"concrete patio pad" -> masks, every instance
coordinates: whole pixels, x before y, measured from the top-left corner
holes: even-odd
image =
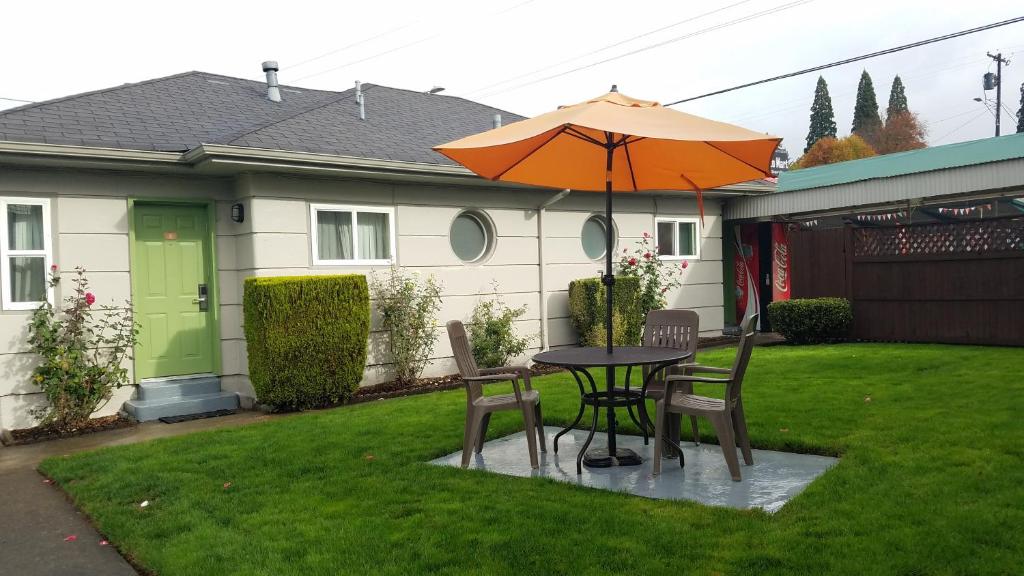
[[[548,453],[540,453],[540,468],[534,471],[530,467],[524,432],[486,442],[482,454],[474,454],[469,468],[522,477],[542,477],[593,488],[622,492],[655,499],[690,500],[704,504],[742,509],[759,508],[769,512],[776,511],[837,462],[837,458],[753,449],[754,465],[748,466],[741,464],[742,482],[732,482],[720,447],[716,444],[703,444],[696,446],[691,442],[684,442],[685,468],[680,468],[676,459],[663,460],[661,476],[652,476],[651,458],[654,444],[644,446],[642,437],[618,435],[619,448],[632,448],[645,460],[641,466],[602,468],[583,467],[582,475],[576,475],[576,457],[587,436],[588,431],[572,430],[559,439],[559,454],[553,452],[553,438],[560,428],[546,427]],[[461,451],[433,460],[432,464],[458,467],[461,463]],[[605,434],[599,432],[590,447],[605,447]]]

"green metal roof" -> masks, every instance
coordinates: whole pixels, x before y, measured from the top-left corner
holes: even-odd
[[[879,178],[884,178],[1020,158],[1024,158],[1024,133],[939,146],[791,171],[783,172],[779,178],[777,192],[785,192],[823,187]]]

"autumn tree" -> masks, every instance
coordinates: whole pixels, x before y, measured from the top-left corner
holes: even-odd
[[[868,143],[872,143],[882,127],[882,123],[879,114],[876,96],[870,75],[864,70],[859,80],[852,127],[852,133],[858,135]]]
[[[790,170],[794,170],[870,157],[877,155],[874,149],[860,137],[855,134],[841,139],[830,137],[823,138],[816,142],[803,156],[790,166]]]
[[[811,109],[809,133],[806,138],[805,154],[819,140],[827,137],[835,139],[837,131],[832,103],[827,84],[823,77],[819,76]]]
[[[926,147],[926,130],[915,113],[908,111],[894,112],[888,116],[884,125],[876,137],[874,148],[879,155],[918,149]]]
[[[900,77],[896,75],[893,81],[890,92],[886,114],[887,118],[902,112],[908,112],[909,110],[904,86]]]

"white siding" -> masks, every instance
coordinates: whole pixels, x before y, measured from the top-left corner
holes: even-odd
[[[191,198],[216,200],[216,244],[223,388],[252,396],[243,330],[242,285],[245,277],[310,274],[369,273],[374,267],[312,266],[309,232],[309,203],[333,203],[389,206],[395,209],[397,263],[422,274],[434,274],[444,287],[440,324],[451,318],[468,319],[477,301],[491,293],[496,280],[506,304],[528,308],[518,327],[522,334],[537,335],[540,329],[540,277],[536,207],[552,195],[551,191],[520,191],[498,188],[460,188],[262,175],[241,175],[233,180],[113,173],[0,169],[0,196],[35,196],[51,198],[54,259],[66,273],[79,264],[88,268],[93,290],[102,302],[120,302],[130,297],[128,198]],[[579,237],[584,222],[590,215],[603,212],[603,194],[573,193],[549,209],[544,217],[549,345],[571,345],[577,341],[568,319],[567,288],[571,280],[598,275],[604,264],[586,258]],[[670,294],[670,306],[696,309],[701,315],[703,335],[719,334],[723,323],[720,204],[707,200],[700,261],[693,261],[683,273],[684,286]],[[28,377],[33,365],[25,341],[27,312],[0,311],[0,427],[19,428],[34,424],[29,409],[42,399]],[[633,245],[645,232],[653,232],[654,216],[696,216],[694,199],[638,194],[615,197],[615,225],[619,238],[617,251]],[[457,259],[449,246],[448,233],[452,221],[463,208],[482,209],[495,225],[495,250],[483,262],[466,265]],[[369,362],[364,385],[389,379],[385,338],[374,319]],[[435,357],[425,376],[443,375],[455,371],[448,343],[439,327]],[[123,388],[99,414],[113,414],[134,390]],[[230,221],[231,206],[238,201],[245,207],[245,222]],[[539,338],[534,339],[529,355],[537,349]]]
[[[537,215],[536,208],[552,192],[524,192],[493,188],[465,189],[253,175],[239,181],[238,194],[244,198],[251,223],[236,226],[238,277],[313,274],[366,273],[383,267],[349,266],[313,266],[309,236],[309,203],[328,203],[394,206],[398,265],[424,275],[432,274],[443,284],[443,301],[434,360],[424,375],[433,376],[454,372],[449,346],[441,328],[447,319],[468,319],[476,302],[492,293],[495,280],[506,303],[512,306],[527,305],[527,312],[518,326],[522,334],[538,335],[540,312]],[[579,234],[587,217],[604,210],[603,194],[573,193],[547,210],[545,217],[545,250],[550,346],[574,345],[576,337],[568,319],[567,289],[570,280],[596,276],[604,266],[585,257]],[[702,318],[702,335],[719,335],[723,326],[721,211],[719,202],[708,199],[701,241],[701,261],[692,261],[682,274],[683,286],[669,294],[670,306],[696,309]],[[694,199],[638,194],[615,198],[615,224],[619,237],[617,251],[634,245],[645,232],[652,233],[655,216],[696,216],[698,207]],[[494,225],[496,240],[492,254],[481,263],[463,264],[451,250],[448,235],[452,220],[466,207],[484,211]],[[365,384],[389,380],[385,337],[374,313]],[[237,379],[236,389],[251,392],[242,379]],[[534,338],[530,355],[539,347],[539,338]]]
[[[222,197],[227,201],[231,192],[230,184],[220,180],[89,172],[20,170],[0,169],[0,196],[31,196],[51,198],[52,236],[55,263],[62,269],[62,280],[55,293],[58,301],[68,294],[76,265],[87,269],[90,288],[100,304],[120,304],[131,298],[128,198],[193,198],[200,200]],[[0,427],[11,429],[23,428],[36,424],[30,410],[42,402],[43,396],[31,382],[30,376],[35,360],[27,351],[27,322],[31,312],[2,310],[0,314]],[[114,414],[134,392],[134,386],[129,386],[116,391],[112,399],[97,412],[97,416]],[[218,241],[218,258],[232,266],[235,258],[229,242]],[[238,294],[237,280],[229,278],[234,283],[225,287],[228,294]],[[219,228],[225,220],[225,214],[219,214]]]

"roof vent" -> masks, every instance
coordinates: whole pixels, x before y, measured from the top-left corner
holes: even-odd
[[[266,75],[267,91],[267,97],[270,101],[277,102],[281,102],[281,96],[277,76],[279,68],[277,61],[266,61],[262,63],[262,68]]]
[[[360,81],[355,81],[355,99],[358,105],[359,109],[359,118],[364,121],[366,117],[365,115],[364,94],[363,95],[362,85]]]
[[[493,117],[493,128],[500,128],[502,125],[502,117],[500,113],[496,113]]]

